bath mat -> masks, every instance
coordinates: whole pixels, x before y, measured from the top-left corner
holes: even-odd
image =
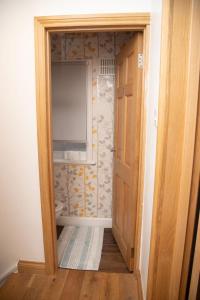
[[[98,270],[100,262],[103,242],[104,227],[100,227],[82,226],[83,227],[75,226],[65,226],[58,240],[58,259],[60,268],[65,268],[83,270]]]

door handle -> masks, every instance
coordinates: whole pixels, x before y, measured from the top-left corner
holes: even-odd
[[[114,152],[112,153],[116,152],[116,149],[115,148],[111,148],[110,152]]]

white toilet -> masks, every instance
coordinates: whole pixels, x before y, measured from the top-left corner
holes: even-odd
[[[64,206],[64,204],[60,202],[56,202],[58,203],[55,203],[56,219],[57,220],[59,216],[60,216]]]

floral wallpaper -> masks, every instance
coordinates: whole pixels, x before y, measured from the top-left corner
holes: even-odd
[[[76,33],[72,34],[64,33],[52,34],[51,41],[52,57],[52,61],[62,61],[70,59],[91,59],[92,63],[92,138],[93,159],[96,165],[78,165],[59,163],[54,163],[54,176],[55,196],[56,202],[60,202],[64,203],[63,216],[73,216],[100,217],[109,218],[112,214],[112,180],[113,154],[111,151],[113,144],[114,98],[114,77],[111,75],[98,75],[98,58],[114,58],[115,56],[131,37],[133,33],[127,32],[119,32],[117,33]]]

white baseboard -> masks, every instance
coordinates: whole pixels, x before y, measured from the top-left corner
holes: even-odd
[[[61,226],[68,225],[85,226],[101,226],[105,228],[112,228],[112,218],[103,218],[79,217],[75,217],[61,216],[57,218],[57,225],[63,225]]]
[[[17,272],[17,262],[15,266],[14,264],[13,266],[9,268],[1,274],[0,275],[0,288],[4,283],[4,282],[8,276],[12,273]]]

